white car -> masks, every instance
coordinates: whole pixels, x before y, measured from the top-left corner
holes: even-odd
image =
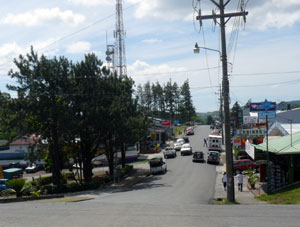
[[[174,148],[170,147],[166,147],[163,152],[164,156],[164,158],[168,158],[171,157],[175,158],[176,156],[176,152]]]
[[[156,157],[149,160],[150,169],[150,173],[152,174],[161,173],[166,173],[167,171],[167,166],[163,158],[164,157]]]
[[[191,148],[190,144],[183,144],[181,148],[181,156],[186,155],[192,155],[193,154],[192,150],[192,146]]]
[[[180,143],[175,143],[174,146],[175,151],[180,151],[182,146],[182,144]]]
[[[182,146],[185,142],[183,138],[178,138],[180,139],[177,139],[176,143],[180,143]]]

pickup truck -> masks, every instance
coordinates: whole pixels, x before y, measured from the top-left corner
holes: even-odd
[[[163,152],[165,158],[173,157],[174,158],[177,156],[176,153],[175,149],[171,147],[166,147]]]
[[[152,174],[161,173],[166,173],[167,171],[167,166],[164,160],[163,161],[163,157],[156,157],[149,160],[150,169],[150,173]]]

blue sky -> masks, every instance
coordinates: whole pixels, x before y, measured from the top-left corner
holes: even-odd
[[[132,76],[137,84],[143,84],[147,81],[165,83],[170,79],[180,85],[189,78],[194,104],[198,112],[204,112],[218,109],[218,87],[221,81],[220,57],[218,53],[201,50],[197,56],[192,52],[196,41],[200,45],[219,50],[219,28],[213,25],[212,21],[204,21],[201,31],[198,21],[193,20],[193,3],[202,10],[202,14],[210,14],[215,7],[209,0],[194,1],[170,0],[123,0],[124,25],[126,30],[126,48],[128,75]],[[249,13],[246,24],[241,23],[238,30],[235,29],[233,17],[227,25],[227,43],[229,55],[230,90],[231,104],[238,100],[242,106],[250,99],[254,101],[262,101],[266,99],[278,102],[299,99],[300,77],[300,67],[299,63],[300,55],[300,0],[245,0],[246,9]],[[33,0],[22,1],[18,0],[11,0],[4,3],[0,9],[0,25],[1,29],[0,44],[0,91],[6,91],[6,84],[14,82],[6,75],[10,68],[14,68],[13,59],[20,54],[26,54],[32,44],[39,54],[44,54],[50,57],[63,55],[75,61],[81,60],[85,53],[94,52],[104,61],[106,46],[106,31],[110,45],[114,43],[113,34],[115,23],[115,0],[53,0],[49,1]],[[226,8],[227,12],[235,11],[240,1],[232,0]],[[236,36],[231,36],[232,31],[236,31]]]

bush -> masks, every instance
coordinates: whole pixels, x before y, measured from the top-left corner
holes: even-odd
[[[12,189],[16,192],[16,196],[18,197],[22,197],[22,190],[25,184],[25,179],[21,178],[17,179],[13,179],[8,181],[7,183],[10,187]]]
[[[246,175],[247,177],[248,175],[248,181],[252,189],[253,188],[254,190],[255,186],[255,183],[259,182],[259,180],[258,176],[255,175],[255,170],[253,170],[249,168],[245,171]]]
[[[2,197],[8,197],[15,194],[15,191],[11,189],[6,189],[2,191],[1,190],[0,195]]]

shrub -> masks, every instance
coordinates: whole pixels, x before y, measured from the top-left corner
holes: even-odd
[[[1,190],[0,195],[2,197],[8,197],[15,194],[15,191],[11,189],[6,189],[2,191]]]
[[[247,177],[248,175],[248,181],[252,189],[253,188],[254,190],[255,186],[255,183],[259,182],[259,180],[258,176],[255,175],[255,170],[253,170],[249,168],[245,171],[246,175]]]
[[[8,181],[7,183],[10,187],[12,189],[16,192],[16,196],[18,197],[22,197],[22,190],[25,184],[25,179],[21,178],[17,179],[13,179]]]

